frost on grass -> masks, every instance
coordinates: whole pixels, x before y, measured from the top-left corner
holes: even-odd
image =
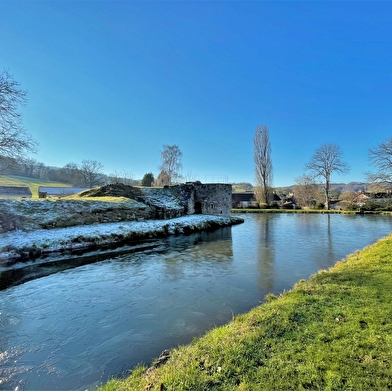
[[[97,246],[130,241],[139,239],[195,232],[241,223],[243,220],[237,217],[227,217],[207,215],[190,215],[168,220],[149,220],[141,222],[136,221],[88,225],[65,228],[49,229],[40,229],[28,232],[18,230],[0,234],[0,260],[25,258],[35,254],[41,254],[60,251],[70,251]]]
[[[0,260],[9,259],[23,259],[57,251],[70,251],[112,244],[122,244],[134,240],[200,231],[243,222],[241,218],[235,217],[204,215],[186,215],[186,202],[179,196],[166,189],[141,189],[129,187],[122,189],[117,184],[89,190],[71,198],[28,200],[0,200]],[[123,192],[132,190],[132,195]]]
[[[123,198],[119,198],[116,202],[93,200],[62,199],[28,200],[0,200],[0,233],[16,230],[30,231],[43,228],[51,228],[81,225],[129,220],[136,220],[142,218],[150,218],[152,213],[151,208],[146,205],[135,200]]]
[[[143,219],[156,219],[180,217],[185,214],[185,208],[175,196],[164,189],[139,189],[128,186],[132,190],[140,190],[137,194],[126,194],[130,196],[134,196],[138,199],[129,198],[124,196],[106,197],[98,192],[106,187],[93,189],[91,194],[83,194],[89,192],[82,192],[79,196],[54,199],[42,199],[0,200],[0,234],[15,230],[30,231],[42,228],[46,229],[61,228],[73,226],[126,221],[137,221]]]

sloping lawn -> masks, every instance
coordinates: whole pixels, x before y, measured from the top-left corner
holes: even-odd
[[[26,177],[18,176],[8,176],[0,175],[0,186],[22,186],[29,187],[32,193],[32,198],[38,198],[38,187],[41,186],[67,187],[70,187],[70,185],[58,182],[54,182],[46,180]]]
[[[306,281],[300,281],[292,290],[277,297],[269,295],[266,302],[248,313],[237,317],[227,325],[214,329],[201,338],[195,340],[189,345],[173,349],[167,362],[159,366],[159,361],[149,369],[140,365],[126,380],[112,380],[100,390],[226,390],[391,390],[392,384],[392,235],[339,262],[328,271],[321,271]]]

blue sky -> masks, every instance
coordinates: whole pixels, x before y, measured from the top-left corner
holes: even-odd
[[[160,155],[163,145],[178,145],[183,153],[183,176],[204,181],[224,178],[231,182],[245,181],[254,183],[253,138],[257,124],[266,124],[270,132],[275,186],[291,185],[304,172],[304,168],[317,148],[326,143],[338,143],[351,170],[348,174],[332,176],[333,182],[364,181],[366,171],[372,170],[368,162],[368,149],[392,136],[392,2],[320,1],[252,1],[42,1],[0,0],[0,70],[8,70],[28,93],[28,105],[22,109],[26,130],[39,142],[40,150],[34,158],[48,165],[61,167],[70,162],[80,163],[84,159],[101,161],[107,174],[126,171],[138,180],[147,172],[159,173]]]

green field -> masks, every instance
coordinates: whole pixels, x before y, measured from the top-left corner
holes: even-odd
[[[18,176],[8,176],[0,175],[0,186],[20,186],[29,187],[32,193],[32,198],[38,198],[38,187],[41,186],[68,187],[71,185],[68,184],[33,178]]]

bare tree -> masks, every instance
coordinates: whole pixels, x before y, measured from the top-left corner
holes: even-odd
[[[324,177],[325,183],[324,189],[325,193],[325,208],[329,210],[330,208],[330,187],[331,175],[334,173],[345,173],[349,171],[349,167],[347,163],[343,161],[343,155],[338,145],[334,144],[324,144],[316,150],[310,161],[306,164],[306,169],[310,171],[312,178]]]
[[[16,159],[3,156],[0,156],[0,174],[9,175],[14,173],[15,168],[18,168],[18,163]]]
[[[80,169],[77,164],[73,162],[68,162],[61,170],[61,176],[63,176],[65,181],[70,184],[74,186],[78,186],[82,184],[84,179],[84,177]]]
[[[121,172],[116,171],[112,174],[110,174],[107,178],[107,183],[121,183],[125,185],[137,185],[138,181],[133,179],[133,174],[125,170],[119,171]]]
[[[161,172],[165,172],[168,177],[168,185],[178,182],[181,178],[180,172],[182,168],[182,153],[177,145],[164,145],[161,154],[161,164],[160,168]]]
[[[352,191],[344,191],[339,197],[339,201],[341,201],[349,203],[353,203],[357,200],[359,195],[363,195],[363,193],[361,192],[357,193]]]
[[[294,193],[295,201],[298,206],[305,207],[309,208],[315,206],[321,195],[319,185],[315,183],[313,179],[309,176],[305,174],[295,179],[296,183],[294,189]]]
[[[273,169],[271,155],[271,147],[268,128],[265,124],[257,126],[254,138],[254,158],[256,185],[255,195],[258,202],[263,202],[268,205],[271,203],[273,195],[272,187],[273,177]]]
[[[155,180],[154,182],[154,186],[161,187],[166,186],[164,185],[169,185],[170,181],[169,175],[164,171],[161,171],[158,176]]]
[[[19,160],[19,165],[23,171],[23,175],[28,177],[32,177],[36,176],[38,168],[40,163],[34,159],[32,158],[23,158]]]
[[[91,188],[97,186],[101,185],[103,181],[103,166],[100,162],[93,160],[83,160],[81,165],[80,170],[83,176],[85,185]]]
[[[29,153],[35,153],[37,149],[37,144],[25,130],[22,124],[22,117],[18,109],[19,105],[23,106],[27,103],[26,92],[20,89],[20,84],[14,80],[12,76],[5,70],[0,76],[0,158],[12,158],[17,159],[25,156]]]
[[[369,160],[372,165],[376,167],[376,172],[372,173],[367,173],[367,181],[372,184],[372,188],[377,188],[380,190],[384,190],[392,186],[392,137],[386,140],[375,147],[369,150]]]
[[[47,173],[49,168],[44,164],[44,163],[40,162],[37,167],[37,177],[41,179],[46,179]]]

